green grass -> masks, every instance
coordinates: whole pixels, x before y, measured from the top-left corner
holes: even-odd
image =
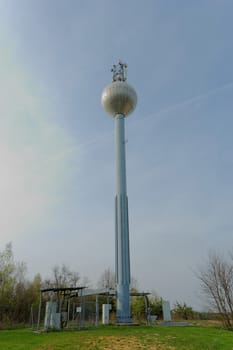
[[[155,326],[121,327],[109,326],[96,329],[72,332],[58,332],[37,334],[29,330],[0,331],[0,349],[3,350],[102,350],[113,349],[130,350],[176,350],[233,350],[233,332],[228,331],[218,328],[192,326],[182,327],[159,327]]]

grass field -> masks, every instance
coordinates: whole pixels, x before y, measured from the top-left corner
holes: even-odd
[[[184,327],[163,327],[153,326],[123,327],[109,326],[96,329],[73,332],[34,333],[30,330],[22,330],[0,331],[0,349],[3,350],[103,350],[114,350],[118,349],[127,350],[176,350],[233,350],[233,332],[223,330],[219,328],[209,327],[190,326]]]

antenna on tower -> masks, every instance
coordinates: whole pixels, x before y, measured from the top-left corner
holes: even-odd
[[[127,64],[122,62],[120,59],[117,65],[114,64],[111,70],[112,73],[113,71],[113,82],[116,81],[126,81],[127,77]]]

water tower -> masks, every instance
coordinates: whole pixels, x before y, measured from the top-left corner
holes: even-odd
[[[113,75],[113,81],[103,91],[101,100],[103,107],[107,113],[114,117],[115,121],[115,146],[116,168],[116,186],[115,209],[115,264],[116,286],[117,310],[117,323],[131,323],[132,321],[130,307],[130,259],[129,236],[128,207],[128,203],[126,177],[125,135],[125,117],[132,113],[137,104],[137,96],[133,87],[126,82],[126,73],[127,65],[119,61],[118,65],[113,65],[112,71]]]

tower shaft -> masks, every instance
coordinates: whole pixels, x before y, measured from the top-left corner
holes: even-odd
[[[116,242],[115,246],[116,282],[117,304],[117,323],[127,323],[132,322],[130,308],[130,261],[129,238],[128,208],[127,188],[126,181],[126,167],[125,144],[125,132],[124,121],[125,117],[121,114],[117,114],[115,117],[115,142],[116,164],[116,188],[115,209],[116,213],[115,218],[115,232]]]

